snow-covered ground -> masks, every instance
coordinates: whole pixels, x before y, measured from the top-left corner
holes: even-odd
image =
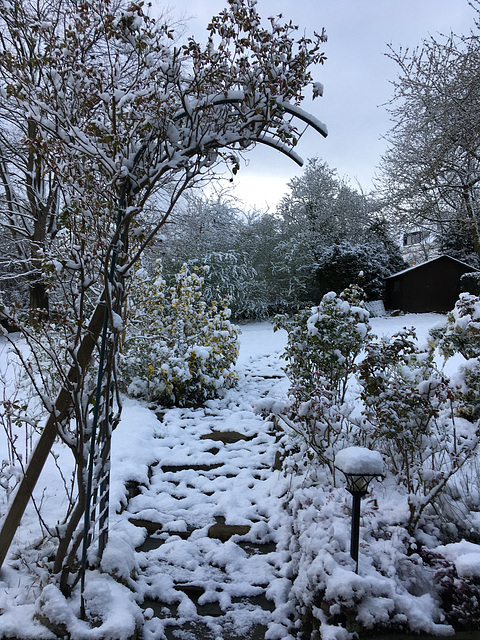
[[[0,637],[55,638],[54,634],[34,618],[39,615],[69,630],[72,638],[128,640],[140,626],[144,640],[207,638],[214,640],[261,637],[271,640],[295,638],[294,608],[314,605],[324,638],[343,640],[351,636],[341,626],[327,624],[325,616],[306,595],[315,583],[324,591],[326,601],[357,605],[360,619],[367,627],[395,618],[416,632],[452,635],[453,629],[442,621],[438,603],[425,583],[429,574],[421,569],[421,560],[406,562],[407,538],[389,544],[377,533],[381,527],[400,537],[402,531],[395,526],[396,510],[404,508],[394,486],[377,484],[374,497],[364,501],[360,568],[357,576],[348,553],[350,534],[350,498],[342,488],[332,493],[331,487],[305,485],[274,467],[279,438],[272,425],[254,412],[254,405],[267,394],[283,398],[289,386],[283,373],[281,354],[286,343],[285,331],[274,332],[269,322],[242,325],[238,386],[200,409],[173,409],[157,412],[138,401],[126,400],[122,420],[113,438],[110,538],[101,564],[105,572],[90,571],[87,575],[85,596],[89,615],[99,623],[93,627],[79,619],[79,592],[67,601],[48,577],[48,546],[34,509],[29,507],[0,576]],[[56,446],[57,461],[50,459],[34,494],[47,525],[53,525],[64,509],[65,493],[58,466],[67,480],[72,467],[67,451]],[[390,336],[404,326],[416,326],[420,342],[427,340],[429,329],[446,318],[432,313],[370,319],[373,330],[378,336]],[[458,573],[480,570],[480,548],[468,542],[437,549],[456,562]],[[0,369],[5,385],[12,379],[7,344],[0,339]],[[2,438],[0,458],[8,461],[6,438]],[[2,515],[7,509],[7,496],[4,491],[0,503]],[[128,497],[125,486],[136,489]]]

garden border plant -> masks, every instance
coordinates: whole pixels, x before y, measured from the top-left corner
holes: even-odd
[[[319,306],[301,311],[292,318],[277,315],[274,328],[288,330],[288,341],[285,353],[287,363],[285,370],[291,381],[288,401],[282,404],[263,401],[259,406],[264,413],[271,413],[304,442],[306,456],[327,468],[335,482],[335,453],[342,447],[356,444],[374,447],[385,454],[389,468],[409,495],[409,531],[414,532],[426,507],[433,507],[453,476],[475,455],[478,446],[479,430],[466,414],[465,404],[475,390],[474,382],[471,390],[465,378],[474,380],[478,359],[464,368],[464,390],[456,389],[434,363],[434,352],[437,343],[433,341],[425,350],[418,347],[415,332],[406,329],[388,340],[380,340],[371,333],[361,287],[352,285],[340,294],[330,292],[324,296]],[[440,343],[444,353],[462,346],[465,356],[473,355],[473,344],[479,344],[478,321],[474,320],[467,340],[462,332],[447,329],[446,335]],[[472,316],[472,300],[464,293],[452,318]],[[475,317],[480,318],[480,306]]]
[[[304,441],[313,455],[335,475],[335,453],[351,436],[358,426],[352,415],[356,407],[348,401],[347,393],[352,376],[356,368],[356,361],[369,337],[368,313],[364,306],[364,292],[356,285],[352,285],[338,295],[333,292],[326,294],[318,306],[301,311],[291,318],[284,315],[274,317],[274,330],[285,329],[288,333],[288,342],[285,351],[286,365],[285,370],[292,384],[289,393],[289,401],[282,407],[274,408],[266,401],[259,406],[266,413],[274,409],[276,419],[280,419]]]
[[[165,406],[197,406],[221,393],[222,389],[235,384],[237,377],[234,367],[239,351],[238,339],[239,329],[230,322],[231,313],[225,301],[206,303],[204,299],[204,274],[209,267],[188,267],[184,264],[175,278],[175,283],[169,286],[162,276],[161,261],[157,261],[154,273],[149,277],[145,269],[138,270],[132,280],[128,311],[129,321],[126,328],[120,368],[124,384],[129,394]]]
[[[438,607],[439,625],[443,606],[449,622],[461,628],[471,607],[463,598],[479,591],[474,577],[462,576],[462,596],[451,599],[449,592],[455,583],[455,564],[438,552],[436,562],[429,563],[425,540],[449,541],[462,533],[462,509],[457,509],[458,527],[444,520],[446,501],[452,515],[457,505],[452,482],[469,469],[479,449],[479,421],[467,408],[471,391],[469,373],[475,374],[478,358],[480,315],[480,299],[463,296],[449,317],[445,332],[437,331],[427,346],[419,345],[413,329],[405,329],[389,339],[379,339],[371,333],[360,289],[351,288],[341,294],[327,293],[318,307],[302,311],[291,318],[277,316],[276,327],[288,331],[285,370],[290,378],[291,388],[287,399],[267,398],[259,402],[259,410],[283,427],[284,473],[292,473],[291,490],[285,503],[291,522],[289,575],[301,571],[293,581],[293,596],[299,611],[322,633],[336,633],[338,623],[347,625],[340,630],[345,638],[359,625],[370,629],[364,599],[384,598],[383,590],[392,578],[388,570],[395,556],[394,574],[399,574],[389,596],[391,611],[384,615],[379,625],[390,630],[409,629],[410,622],[404,614],[405,592],[415,609],[415,598],[424,596]],[[375,448],[384,454],[388,474],[383,484],[387,493],[393,481],[405,507],[382,515],[382,500],[370,499],[372,514],[366,514],[365,544],[383,542],[388,560],[372,557],[367,560],[375,574],[374,583],[360,577],[360,597],[352,581],[351,594],[347,584],[336,594],[334,586],[339,580],[328,581],[332,571],[344,572],[348,584],[348,549],[341,546],[344,539],[337,531],[348,523],[331,523],[332,511],[336,509],[335,517],[348,517],[344,492],[335,488],[335,454],[341,448],[355,444]],[[450,380],[436,364],[438,343],[444,353],[456,353],[460,342],[467,360],[456,379]],[[425,591],[409,590],[409,577],[422,574],[424,564],[450,580],[447,585],[424,584]]]

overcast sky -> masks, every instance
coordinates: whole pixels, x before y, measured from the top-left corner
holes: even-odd
[[[311,35],[325,27],[328,39],[324,46],[327,62],[315,70],[315,78],[326,86],[324,96],[313,101],[307,100],[301,106],[327,125],[329,133],[327,140],[312,131],[303,137],[296,151],[306,160],[317,155],[341,176],[369,191],[382,154],[386,147],[382,138],[390,128],[389,117],[384,105],[393,96],[390,81],[396,77],[398,67],[386,56],[388,45],[414,48],[424,38],[441,33],[467,33],[473,25],[476,13],[469,5],[467,0],[258,0],[257,7],[262,18],[281,13]],[[242,168],[235,180],[237,195],[249,206],[263,210],[269,206],[273,208],[288,189],[287,184],[291,178],[303,172],[294,163],[274,150],[259,146],[249,154],[249,166]],[[226,0],[166,0],[175,16],[189,16],[187,32],[201,39],[210,17],[220,11],[226,4]],[[162,0],[156,0],[157,5],[162,6]]]

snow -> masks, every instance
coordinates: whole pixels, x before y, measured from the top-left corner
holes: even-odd
[[[325,484],[321,468],[307,480],[273,469],[279,440],[285,437],[253,410],[259,400],[282,403],[290,385],[282,370],[286,331],[274,332],[269,322],[241,325],[238,386],[202,408],[156,410],[138,401],[126,399],[121,422],[113,434],[110,533],[100,569],[87,572],[85,597],[89,616],[96,621],[97,627],[80,620],[78,586],[67,600],[47,577],[48,544],[39,544],[44,533],[30,504],[0,576],[0,636],[51,640],[56,636],[38,621],[43,617],[66,627],[76,640],[107,639],[127,640],[140,625],[144,640],[164,639],[169,625],[205,622],[212,637],[221,638],[228,628],[247,638],[252,625],[265,625],[268,640],[293,640],[290,618],[296,608],[311,607],[320,626],[322,639],[349,640],[353,635],[331,618],[357,608],[357,620],[367,628],[393,623],[409,631],[447,636],[454,632],[442,614],[432,570],[411,549],[411,539],[401,523],[408,517],[408,501],[391,478],[375,486],[362,502],[359,574],[348,553],[350,541],[350,498],[341,482],[337,488]],[[445,544],[431,531],[432,550],[453,563],[460,578],[480,579],[480,545],[465,541]],[[43,472],[36,492],[45,519],[51,526],[64,512],[62,481],[52,458]],[[432,313],[370,319],[374,334],[389,337],[405,326],[415,326],[419,344],[426,344],[429,329],[446,318]],[[384,462],[378,451],[352,446],[339,452],[335,462],[341,470],[381,474]],[[210,527],[219,523],[250,528],[224,542],[208,536]],[[7,391],[12,388],[11,357],[4,339],[0,337],[0,368]],[[73,467],[65,447],[56,447],[64,477]],[[219,431],[240,435],[241,439],[226,443],[207,438]],[[197,604],[178,586],[183,584],[201,587]],[[199,616],[198,607],[217,606],[218,616]],[[325,593],[325,610],[312,600],[315,589]],[[148,536],[146,527],[134,524],[135,520],[158,524],[158,530]],[[264,595],[272,605],[269,611],[251,603]],[[266,545],[264,553],[249,554],[248,545]],[[136,494],[127,497],[126,483],[138,486]],[[1,457],[8,459],[6,438],[2,439]],[[7,495],[3,495],[0,504],[3,516],[7,507]],[[162,616],[158,614],[158,599],[163,603]]]
[[[429,332],[433,328],[439,326],[443,326],[447,323],[444,315],[432,313],[426,313],[424,314],[407,314],[396,317],[386,316],[371,318],[370,322],[373,332],[380,338],[389,338],[405,327],[409,328],[414,326],[419,346],[426,346]]]
[[[463,540],[461,542],[438,546],[434,551],[441,553],[445,558],[454,563],[460,577],[471,577],[476,579],[480,579],[480,546],[470,542]]]
[[[326,125],[322,122],[296,105],[277,99],[276,101],[286,112],[291,114],[297,117],[308,124],[326,138],[328,134],[328,130]]]
[[[324,91],[324,85],[320,82],[314,82],[313,85],[313,96],[316,97],[320,97],[323,95]]]
[[[337,468],[345,473],[365,475],[382,475],[384,470],[383,458],[379,452],[370,450],[363,447],[353,446],[344,449],[338,452],[335,459]]]
[[[478,579],[480,578],[480,551],[475,552],[470,554],[465,554],[459,557],[455,561],[455,565],[457,569],[459,577],[470,577]]]

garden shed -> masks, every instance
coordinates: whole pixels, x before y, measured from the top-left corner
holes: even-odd
[[[387,309],[399,309],[406,312],[418,313],[427,312],[448,312],[453,308],[461,290],[460,281],[462,274],[479,270],[461,261],[446,255],[443,255],[389,276],[386,280],[385,305]]]

